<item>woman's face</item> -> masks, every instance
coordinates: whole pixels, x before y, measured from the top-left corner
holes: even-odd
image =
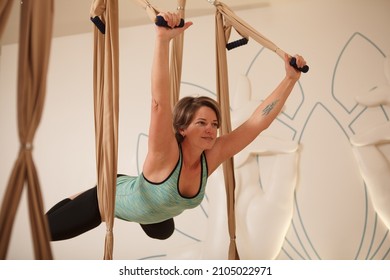
[[[218,127],[219,126],[215,112],[211,108],[204,106],[197,110],[192,121],[190,123],[188,127],[182,131],[185,137],[185,141],[187,141],[191,144],[204,150],[211,149],[214,145],[216,140]]]

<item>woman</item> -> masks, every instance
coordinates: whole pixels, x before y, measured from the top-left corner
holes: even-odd
[[[217,130],[220,125],[220,115],[218,105],[214,100],[206,97],[187,97],[180,100],[172,113],[170,102],[169,66],[169,45],[171,40],[191,26],[193,22],[188,22],[181,28],[173,28],[181,22],[177,13],[161,13],[170,28],[156,27],[156,34],[152,75],[152,93],[151,118],[149,130],[148,151],[141,175],[136,177],[118,175],[117,182],[115,216],[121,219],[139,223],[146,233],[152,238],[165,239],[172,235],[174,228],[173,218],[185,210],[199,205],[203,199],[207,178],[225,161],[239,152],[251,142],[272,123],[280,111],[300,76],[300,72],[289,65],[289,58],[286,54],[285,61],[286,75],[274,91],[258,107],[249,119],[229,134],[217,138]],[[54,206],[47,214],[52,240],[61,240],[71,238],[83,233],[99,225],[102,221],[98,206],[96,186],[80,195],[65,199]],[[303,67],[306,63],[301,56],[296,56],[297,67]]]

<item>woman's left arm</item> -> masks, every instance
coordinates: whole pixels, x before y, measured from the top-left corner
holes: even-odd
[[[301,72],[292,67],[289,63],[290,58],[286,53],[285,62],[286,75],[276,88],[256,109],[249,119],[230,133],[222,136],[218,139],[213,149],[209,151],[211,158],[215,159],[215,168],[224,161],[238,153],[254,140],[261,132],[268,128],[278,115],[282,109],[286,101],[300,77]],[[296,56],[298,67],[303,67],[306,63],[302,56]]]

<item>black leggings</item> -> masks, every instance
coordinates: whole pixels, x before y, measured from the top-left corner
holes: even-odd
[[[73,200],[68,198],[61,201],[52,207],[46,214],[48,221],[52,241],[57,241],[75,237],[92,229],[100,225],[101,223],[101,218],[98,205],[97,192],[97,186],[88,190],[74,198]],[[169,238],[173,233],[175,227],[173,217],[167,220],[159,223],[143,225],[145,224],[140,224],[145,233],[151,238],[163,240]]]

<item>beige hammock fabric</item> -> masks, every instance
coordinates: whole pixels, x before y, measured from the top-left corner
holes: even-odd
[[[17,112],[18,110],[18,128],[20,144],[19,154],[10,177],[3,200],[0,216],[0,258],[5,260],[7,252],[14,220],[25,182],[27,184],[29,212],[32,231],[35,259],[52,259],[52,254],[50,246],[50,235],[46,219],[44,215],[44,209],[38,176],[33,159],[32,154],[34,136],[41,119],[46,92],[46,82],[51,44],[53,17],[54,5],[53,0],[42,0],[38,1],[24,1],[21,7],[21,16],[19,48]],[[9,1],[5,1],[0,8],[9,7]],[[5,19],[1,18],[2,27]]]
[[[171,107],[173,108],[178,101],[179,100],[182,68],[183,54],[183,50],[184,32],[182,34],[174,38],[172,43],[171,54],[170,69],[171,101]],[[154,22],[158,13],[160,12],[158,8],[154,7],[148,0],[136,0],[145,10],[151,21]],[[182,19],[185,19],[185,14],[186,0],[177,0],[177,9]]]
[[[2,0],[0,3],[0,40],[5,29],[9,16],[10,15],[14,0]]]
[[[104,260],[109,260],[113,259],[113,231],[115,199],[117,166],[118,148],[118,127],[119,105],[119,35],[118,12],[118,0],[96,0],[92,3],[91,10],[91,18],[98,16],[105,26],[105,35],[100,32],[97,28],[94,28],[94,96],[96,155],[97,178],[99,209],[106,224],[106,231],[104,255]]]
[[[155,7],[147,0],[134,0],[138,2],[140,6],[144,8],[148,16],[152,22],[155,22],[157,14],[159,13],[159,10]]]
[[[91,10],[91,17],[95,18],[97,15],[105,26],[105,35],[97,28],[94,29],[94,86],[95,108],[95,123],[97,166],[98,182],[98,192],[99,208],[107,227],[105,244],[104,259],[113,259],[113,231],[115,199],[118,147],[118,127],[119,105],[119,55],[118,12],[118,4],[117,0],[95,0],[92,5]],[[172,70],[174,74],[170,75],[174,77],[171,82],[173,90],[171,99],[173,104],[177,102],[179,93],[182,57],[182,38],[179,42],[175,42],[175,49],[172,58],[174,61]],[[158,12],[148,1],[137,0],[146,11],[153,23]],[[184,18],[184,11],[185,1],[179,0],[179,7],[182,7],[181,12]]]
[[[226,34],[227,39],[230,35],[231,26],[242,36],[248,39],[251,38],[266,48],[274,52],[278,55],[284,60],[285,52],[281,49],[274,43],[266,37],[260,33],[247,23],[236,15],[227,5],[219,1],[214,1],[214,5],[216,8],[216,12],[221,14],[224,19],[224,27]]]
[[[171,51],[170,73],[171,93],[171,104],[173,108],[178,101],[180,96],[180,92],[181,78],[182,71],[183,51],[184,33],[182,33],[173,39]],[[177,8],[182,19],[185,19],[185,12],[186,0],[178,0],[178,6]]]
[[[228,76],[227,62],[226,45],[228,39],[225,35],[224,19],[221,13],[217,11],[215,19],[216,27],[216,38],[217,82],[217,96],[221,109],[222,124],[220,128],[221,135],[231,132],[230,103],[229,99]],[[235,233],[236,229],[235,220],[235,199],[234,192],[235,188],[234,167],[234,163],[232,158],[223,163],[223,169],[227,199],[228,223],[228,229],[230,237],[230,242],[228,254],[228,260],[237,260],[239,258],[236,246],[236,238]]]
[[[217,94],[221,107],[223,123],[221,130],[222,135],[231,131],[230,106],[228,84],[228,74],[227,67],[226,48],[231,32],[232,27],[242,36],[247,39],[252,38],[263,46],[274,52],[284,59],[285,52],[283,51],[271,41],[261,34],[240,18],[225,4],[219,1],[211,1],[216,9],[216,31],[217,61]],[[235,201],[234,194],[235,190],[234,167],[233,158],[223,164],[225,183],[227,195],[228,219],[228,226],[230,238],[229,255],[229,259],[240,259],[236,247],[236,238],[235,233],[236,229],[235,220]]]

